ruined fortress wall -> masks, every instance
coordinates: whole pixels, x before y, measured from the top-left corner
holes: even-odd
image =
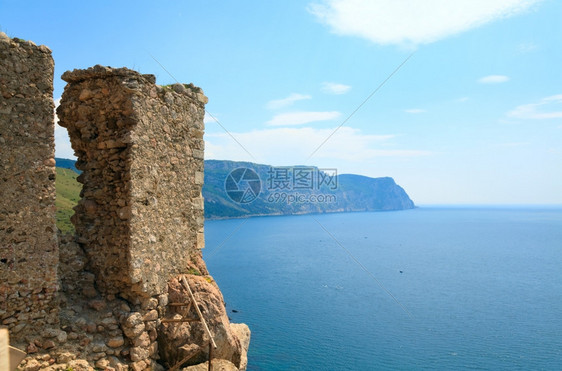
[[[125,298],[154,296],[165,291],[167,280],[179,273],[186,273],[191,262],[200,256],[199,248],[203,247],[203,199],[201,193],[203,181],[203,127],[204,107],[207,100],[200,89],[190,85],[176,84],[170,87],[157,86],[153,75],[143,75],[125,68],[113,69],[108,67],[96,66],[85,70],[75,70],[64,74],[62,78],[68,82],[57,111],[61,126],[68,128],[73,148],[78,159],[77,168],[83,171],[78,180],[83,184],[82,197],[73,218],[79,242],[87,253],[91,270],[96,273],[96,284],[103,294],[119,295]]]
[[[37,46],[31,42],[9,38],[0,32],[0,324],[9,327],[11,338],[16,341],[33,328],[58,322],[56,295],[58,285],[57,281],[58,253],[55,220],[55,171],[54,148],[54,106],[52,97],[54,65],[50,50],[44,46]]]
[[[100,66],[65,73],[62,78],[68,82],[58,112],[61,124],[68,129],[78,160],[77,167],[83,171],[78,180],[84,185],[73,221],[78,235],[60,237],[60,260],[55,227],[55,175],[52,85],[53,63],[50,52],[46,47],[8,37],[0,33],[0,217],[0,327],[8,326],[13,344],[30,353],[19,367],[26,370],[48,369],[102,369],[146,371],[169,368],[185,359],[186,352],[198,352],[186,364],[195,364],[207,360],[209,337],[202,322],[192,320],[194,304],[189,309],[176,305],[191,302],[191,297],[179,283],[180,274],[187,273],[187,279],[217,345],[212,357],[231,361],[233,367],[246,368],[250,331],[244,324],[230,325],[222,294],[206,269],[200,250],[203,246],[203,118],[207,99],[199,88],[189,85],[157,86],[153,75],[143,75],[125,68],[115,69]]]

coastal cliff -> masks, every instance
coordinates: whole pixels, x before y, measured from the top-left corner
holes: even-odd
[[[205,200],[205,219],[214,219],[263,215],[291,215],[319,213],[369,211],[387,211],[411,209],[415,207],[405,190],[390,177],[376,178],[350,174],[337,175],[326,170],[308,166],[278,167],[254,163],[217,160],[205,160],[205,181],[203,189],[203,196]],[[258,197],[247,203],[234,202],[225,191],[225,180],[232,171],[241,168],[252,169],[259,176],[261,187]],[[307,177],[298,184],[295,175],[297,171]]]

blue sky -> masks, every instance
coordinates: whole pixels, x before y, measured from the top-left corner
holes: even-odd
[[[397,1],[383,0],[239,1],[83,2],[0,1],[0,28],[5,33],[51,47],[55,61],[55,99],[60,97],[65,84],[59,77],[64,71],[98,64],[131,68],[156,75],[159,85],[176,82],[153,58],[162,64],[179,82],[200,85],[210,99],[206,109],[252,154],[251,158],[211,117],[206,118],[206,158],[244,160],[275,165],[305,164],[338,169],[339,173],[355,173],[370,176],[393,176],[417,204],[562,204],[562,2],[551,0],[457,0]],[[73,156],[63,128],[56,128],[57,157]],[[410,55],[408,59],[373,96],[351,115]],[[309,157],[333,133],[328,141]]]

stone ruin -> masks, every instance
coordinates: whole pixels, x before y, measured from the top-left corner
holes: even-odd
[[[186,268],[200,257],[200,250],[203,246],[203,201],[202,192],[204,159],[203,120],[207,99],[199,88],[177,84],[172,89],[157,86],[153,75],[143,75],[125,68],[115,69],[97,66],[87,70],[77,70],[63,74],[62,79],[68,82],[57,111],[60,125],[67,128],[77,159],[76,167],[83,172],[77,179],[83,186],[80,201],[73,218],[80,244],[88,246],[86,251],[91,268],[96,275],[98,287],[103,294],[111,294],[129,298],[153,296],[163,292],[169,278],[184,272]]]
[[[209,358],[209,337],[202,322],[193,317],[194,307],[179,306],[192,300],[180,282],[181,276],[186,278],[218,347],[212,351],[214,359],[227,369],[246,369],[250,332],[245,324],[230,324],[220,291],[207,270],[200,251],[204,247],[202,186],[204,161],[203,120],[207,99],[200,88],[190,85],[157,86],[153,75],[144,75],[126,68],[96,67],[66,72],[62,77],[67,83],[57,112],[60,125],[67,128],[81,173],[77,180],[84,185],[72,221],[77,231],[75,236],[57,234],[55,223],[55,174],[52,82],[54,65],[50,49],[27,41],[12,39],[0,33],[0,197],[0,325],[9,329],[12,344],[30,354],[19,367],[23,370],[94,370],[162,370],[176,366],[200,365]]]
[[[56,296],[58,286],[57,265],[59,255],[56,235],[55,216],[55,178],[53,102],[53,83],[54,63],[49,48],[16,39],[10,40],[4,34],[0,34],[0,252],[0,324],[9,327],[12,335],[25,334],[34,326],[43,327],[56,324],[58,320],[58,307]]]

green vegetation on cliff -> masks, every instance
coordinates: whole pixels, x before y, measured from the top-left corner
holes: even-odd
[[[57,166],[56,173],[56,222],[57,226],[62,232],[71,233],[74,231],[74,226],[70,223],[70,218],[74,212],[72,208],[78,203],[81,186],[76,180],[78,175],[74,170],[58,167]]]

